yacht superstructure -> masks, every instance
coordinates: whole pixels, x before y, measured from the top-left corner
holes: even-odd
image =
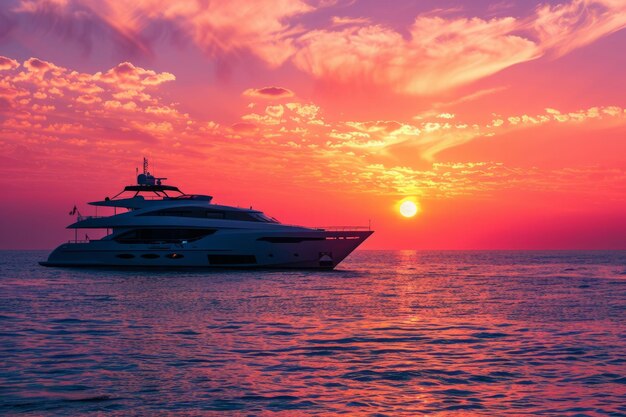
[[[144,172],[137,176],[137,184],[126,186],[123,191],[111,198],[88,203],[93,206],[114,207],[116,214],[105,217],[79,215],[76,222],[67,227],[71,229],[105,229],[112,232],[101,239],[80,241],[76,239],[61,245],[52,252],[47,261],[39,264],[47,266],[180,267],[253,268],[311,268],[332,269],[374,232],[367,227],[316,228],[282,224],[258,210],[213,204],[211,196],[185,194],[177,187],[163,184],[164,178],[153,177],[148,171],[147,162],[144,158]],[[124,212],[117,215],[117,209]]]

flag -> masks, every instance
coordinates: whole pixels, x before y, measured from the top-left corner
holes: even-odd
[[[73,215],[76,214],[77,210],[76,204],[71,211],[70,210],[69,215]]]

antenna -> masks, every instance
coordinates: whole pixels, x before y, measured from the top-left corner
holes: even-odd
[[[143,173],[146,174],[147,174],[148,170],[148,160],[145,156],[143,159]]]

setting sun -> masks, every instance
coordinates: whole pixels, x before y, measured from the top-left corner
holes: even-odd
[[[399,210],[401,215],[408,218],[416,215],[418,211],[418,208],[415,202],[408,200],[403,202],[400,206]]]

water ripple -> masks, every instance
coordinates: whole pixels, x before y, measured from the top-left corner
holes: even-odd
[[[37,267],[35,262],[46,257],[42,252],[0,252],[0,415],[160,415],[253,416],[355,415],[360,416],[473,415],[626,416],[626,281],[624,252],[372,252],[357,252],[335,273],[291,271],[163,272],[76,270]]]

